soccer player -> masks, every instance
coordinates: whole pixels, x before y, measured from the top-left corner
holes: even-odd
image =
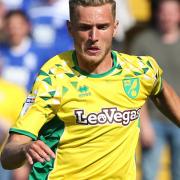
[[[112,39],[116,32],[118,22],[115,17],[115,0],[70,0],[70,21],[67,23],[69,31],[74,40],[75,50],[65,52],[54,57],[47,62],[40,71],[33,88],[25,103],[20,116],[15,126],[11,127],[9,139],[1,155],[1,161],[4,168],[9,169],[19,168],[26,160],[32,165],[30,179],[76,179],[80,180],[87,179],[115,179],[132,180],[136,178],[135,155],[135,149],[137,144],[140,128],[140,123],[139,116],[141,107],[150,96],[163,113],[164,113],[180,127],[180,100],[172,88],[162,78],[162,71],[153,58],[148,56],[143,57],[132,56],[124,54],[111,50]]]

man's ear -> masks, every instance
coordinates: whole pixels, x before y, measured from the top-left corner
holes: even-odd
[[[113,37],[117,36],[116,35],[119,24],[119,21],[117,20],[115,20],[114,24],[114,28]]]
[[[66,23],[69,34],[72,36],[72,25],[69,19],[68,21],[67,19]]]

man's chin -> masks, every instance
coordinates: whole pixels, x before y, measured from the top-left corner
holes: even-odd
[[[101,56],[99,55],[93,55],[95,56],[91,55],[87,55],[84,57],[84,61],[88,63],[89,64],[94,65],[99,64],[100,61],[101,63]]]

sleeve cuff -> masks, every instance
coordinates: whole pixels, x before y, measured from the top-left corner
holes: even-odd
[[[37,140],[37,136],[36,136],[33,134],[27,131],[14,128],[10,128],[9,133],[15,133],[27,136],[33,139],[33,140]]]

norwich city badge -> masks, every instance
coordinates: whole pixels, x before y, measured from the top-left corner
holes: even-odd
[[[130,98],[135,99],[138,95],[140,87],[140,82],[138,78],[127,78],[123,80],[123,85],[125,92],[128,96]]]

